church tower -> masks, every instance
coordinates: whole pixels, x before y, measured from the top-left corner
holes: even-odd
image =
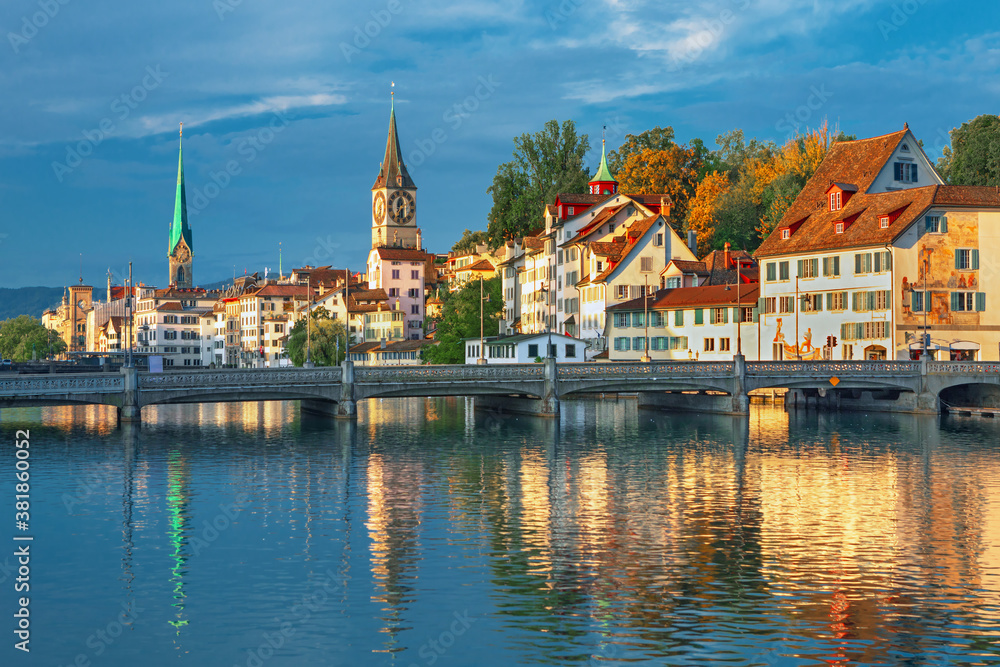
[[[372,248],[387,247],[419,248],[419,232],[416,225],[415,209],[416,187],[407,171],[401,152],[396,123],[393,100],[390,116],[389,130],[385,154],[378,176],[372,188]]]
[[[179,150],[179,160],[174,217],[169,229],[168,255],[169,269],[168,285],[179,288],[193,288],[192,266],[193,262],[193,251],[192,234],[188,224],[186,204],[182,150],[182,144]],[[182,131],[183,125],[181,123],[180,134],[182,143]]]
[[[599,169],[589,183],[589,194],[595,194],[610,195],[618,193],[618,183],[612,175],[606,161],[606,152],[605,141],[602,137],[602,155]]]

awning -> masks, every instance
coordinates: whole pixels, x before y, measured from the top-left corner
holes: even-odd
[[[575,318],[575,314],[571,314],[569,317],[564,320],[564,323],[567,324],[575,325],[576,323]]]
[[[950,344],[950,349],[955,350],[980,350],[980,344],[974,342],[968,341],[957,341]]]

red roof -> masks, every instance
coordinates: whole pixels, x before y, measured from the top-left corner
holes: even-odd
[[[404,248],[381,247],[376,249],[380,258],[386,260],[417,261],[425,262],[429,258],[433,260],[434,256],[420,250]]]
[[[644,301],[642,297],[609,307],[607,311],[626,310],[641,310],[645,307],[652,309],[681,309],[691,307],[704,307],[736,305],[738,291],[735,285],[714,285],[708,286],[666,289],[658,291],[650,297],[648,306],[644,306]],[[759,285],[753,284],[739,290],[739,304],[746,306],[756,305],[759,294]]]

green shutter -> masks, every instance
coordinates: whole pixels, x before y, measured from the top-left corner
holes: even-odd
[[[986,296],[986,292],[977,292],[975,296],[975,308],[977,312],[981,312],[985,311]]]
[[[688,340],[688,336],[683,336],[685,337],[681,337],[682,345],[681,344],[682,349],[686,349],[689,347]]]
[[[716,323],[716,319],[715,310],[714,308],[710,308],[709,311],[709,322],[710,324],[714,324]]]
[[[833,256],[833,276],[840,276],[840,269],[839,256]]]
[[[799,259],[801,260],[797,260],[797,276],[802,278],[803,274],[803,260]]]
[[[972,249],[970,255],[971,253],[971,269],[979,269],[979,249]]]
[[[954,256],[954,269],[962,269],[961,262],[961,251],[956,250]]]
[[[851,295],[852,311],[859,312],[859,293],[854,291]]]
[[[763,312],[764,312],[765,306],[765,301],[764,297],[759,297],[757,303],[757,307],[758,311]]]
[[[892,290],[885,290],[886,307],[890,310],[892,309]]]
[[[723,318],[723,324],[727,324],[729,320],[728,319],[728,309],[723,308],[722,310]]]
[[[752,321],[755,323],[759,322],[760,309],[759,306],[753,309],[752,314]]]
[[[704,323],[704,318],[703,309],[699,308],[695,310],[695,318],[694,322],[696,325],[700,325]]]
[[[856,253],[854,257],[855,257],[855,268],[854,272],[856,275],[862,273],[862,255]]]
[[[823,295],[821,294],[816,295],[815,304],[816,311],[823,311]]]
[[[942,233],[947,233],[948,229],[948,220],[946,216],[942,216],[940,219],[940,223],[939,230]]]
[[[960,308],[959,301],[960,297],[961,297],[960,293],[954,292],[950,294],[951,310],[956,311]]]
[[[825,297],[826,303],[826,310],[829,311],[833,309],[833,292],[828,292]]]
[[[855,331],[855,340],[862,340],[864,337],[864,327],[863,323],[854,323]]]

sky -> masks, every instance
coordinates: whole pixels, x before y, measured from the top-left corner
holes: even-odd
[[[514,136],[540,130],[546,121],[572,119],[590,139],[589,168],[597,170],[603,126],[610,151],[629,135],[669,124],[683,143],[700,137],[712,148],[718,135],[739,127],[750,137],[780,141],[824,122],[861,138],[897,131],[907,122],[933,159],[939,155],[951,129],[1000,107],[1000,4],[912,0],[711,0],[696,3],[661,0],[573,0],[488,2],[481,0],[289,0],[176,0],[166,3],[95,0],[3,0],[0,17],[0,287],[59,286],[79,282],[103,287],[109,269],[118,283],[132,260],[136,281],[163,286],[167,279],[167,236],[175,195],[179,123],[184,122],[184,157],[196,283],[209,283],[256,270],[285,268],[310,264],[363,270],[370,244],[371,190],[385,149],[392,89],[404,158],[418,188],[416,212],[426,250],[446,253],[465,229],[485,229],[492,200],[486,192],[499,165],[511,158]]]

